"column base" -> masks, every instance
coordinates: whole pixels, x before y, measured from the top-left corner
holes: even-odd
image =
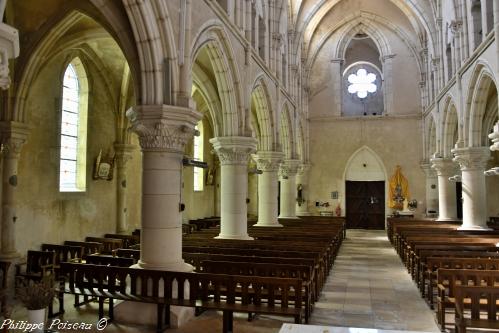
[[[440,217],[435,220],[437,222],[441,222],[456,221],[459,219],[455,218],[445,218],[447,217],[441,218]]]
[[[139,260],[137,264],[130,266],[131,268],[142,269],[159,270],[163,271],[186,272],[193,272],[195,268],[191,265],[186,263],[182,260],[181,262],[172,263],[161,265],[149,264]]]
[[[7,260],[7,261],[19,258],[21,257],[21,254],[19,252],[15,251],[14,252],[2,253],[0,255],[0,259],[3,260]]]
[[[297,212],[297,216],[312,216],[312,213],[310,212]]]
[[[115,305],[114,310],[114,315],[116,322],[126,324],[145,325],[155,327],[157,322],[157,308],[156,304],[143,303],[130,301],[125,301]],[[170,306],[170,322],[171,328],[177,328],[182,326],[195,317],[195,309],[188,307]]]
[[[229,239],[246,240],[254,240],[254,238],[246,234],[247,235],[230,235],[220,234],[217,236],[213,238],[218,239]]]
[[[457,229],[457,230],[470,231],[492,231],[493,229],[486,226],[462,226]]]
[[[251,226],[256,227],[283,227],[283,225],[276,222],[277,223],[268,224],[270,223],[262,223],[258,222],[255,224]]]
[[[282,219],[299,219],[299,217],[295,216],[280,216],[277,218]]]

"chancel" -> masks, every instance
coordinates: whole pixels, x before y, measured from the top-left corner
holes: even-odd
[[[0,238],[0,330],[143,332],[331,332],[364,329],[427,332],[474,329],[499,330],[499,100],[499,0],[0,0]]]

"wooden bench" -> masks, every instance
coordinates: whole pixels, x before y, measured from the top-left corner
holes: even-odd
[[[445,330],[445,313],[446,309],[451,308],[455,310],[455,300],[454,291],[456,285],[462,285],[466,286],[470,285],[477,286],[486,286],[491,287],[499,285],[499,271],[456,269],[439,269],[437,272],[437,280],[438,294],[437,299],[438,303],[437,312],[437,320],[442,330]]]
[[[135,235],[113,234],[108,233],[104,235],[104,238],[117,239],[121,239],[123,243],[123,248],[129,248],[132,246],[140,243],[140,237],[139,237]]]
[[[223,311],[223,333],[233,332],[233,312],[252,313],[261,313],[293,317],[296,323],[301,323],[304,312],[301,295],[302,283],[301,279],[294,279],[212,274],[174,272],[118,267],[112,267],[73,263],[62,263],[62,270],[70,277],[62,291],[66,293],[84,295],[97,298],[99,302],[99,318],[104,318],[104,300],[109,298],[109,308],[108,312],[110,319],[114,319],[113,312],[114,300],[132,301],[146,303],[152,303],[157,305],[157,332],[162,332],[169,323],[169,309],[171,305]],[[184,289],[187,283],[189,292],[187,297]],[[236,297],[236,291],[240,292],[240,296]],[[281,299],[275,298],[278,292]],[[148,281],[148,283],[139,283],[143,281]]]
[[[455,331],[458,333],[465,333],[467,328],[478,328],[490,330],[499,330],[499,323],[498,319],[499,309],[499,287],[467,286],[456,286],[454,291],[455,301]],[[487,317],[488,318],[481,318],[481,312],[485,312]],[[465,309],[470,309],[470,316],[466,315]]]
[[[102,237],[86,237],[85,240],[87,242],[94,242],[101,243],[103,246],[101,252],[103,254],[112,254],[114,249],[122,248],[124,247],[123,243],[123,239],[119,239]]]
[[[7,294],[8,288],[7,290],[8,271],[11,264],[10,262],[6,261],[0,261],[0,313],[4,318],[8,318],[10,316],[8,308],[7,299]]]
[[[41,281],[43,277],[54,274],[55,262],[55,252],[51,251],[42,251],[28,250],[27,254],[26,261],[15,264],[16,269],[15,276],[15,288],[23,280]],[[23,271],[22,267],[25,267]]]
[[[203,260],[201,263],[202,272],[215,274],[238,275],[268,277],[291,278],[297,278],[302,280],[305,310],[305,322],[307,325],[312,309],[312,291],[314,288],[312,278],[312,268],[304,265],[288,264],[241,262]]]
[[[64,245],[77,246],[82,247],[83,251],[82,258],[85,259],[87,255],[104,253],[103,252],[103,244],[99,242],[92,242],[72,241],[66,241],[65,240]]]

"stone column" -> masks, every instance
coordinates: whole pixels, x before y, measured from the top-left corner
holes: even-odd
[[[383,66],[384,81],[385,87],[384,86],[385,96],[385,114],[389,115],[393,113],[393,107],[394,109],[393,102],[393,58],[395,57],[394,53],[389,55],[382,56]]]
[[[333,97],[334,100],[333,115],[338,116],[342,116],[342,75],[341,70],[343,59],[339,58],[331,59],[331,81]]]
[[[309,176],[310,164],[301,164],[298,170],[296,181],[296,186],[302,184],[302,202],[300,203],[296,200],[296,216],[309,216],[312,214],[308,210],[309,187],[308,176]]]
[[[461,168],[462,173],[463,213],[463,223],[459,230],[490,230],[487,226],[487,206],[485,172],[487,164],[490,158],[490,149],[487,147],[469,147],[467,148],[458,148],[451,150],[455,156],[454,161],[458,162]]]
[[[491,139],[493,143],[490,148],[490,150],[495,151],[499,151],[499,122],[494,126],[494,130],[493,133],[489,134],[489,138]]]
[[[422,170],[425,172],[426,178],[426,215],[429,211],[433,211],[438,212],[438,206],[439,198],[438,185],[437,187],[438,181],[437,174],[434,169],[432,169],[430,163],[422,163],[421,166]]]
[[[232,239],[253,239],[247,235],[247,203],[246,205],[248,178],[248,163],[250,155],[256,151],[257,140],[251,137],[243,137],[234,136],[230,137],[217,137],[210,140],[219,158],[221,165],[221,221],[220,234],[215,238]]]
[[[457,220],[456,192],[454,183],[449,181],[449,177],[454,176],[456,172],[456,164],[451,159],[437,158],[431,158],[432,168],[436,170],[438,178],[439,216],[438,221],[442,221]]]
[[[284,157],[284,154],[280,152],[266,151],[259,151],[255,157],[258,169],[264,172],[258,176],[258,222],[253,226],[270,226],[274,227],[283,225],[278,223],[278,173],[279,167]]]
[[[19,253],[16,246],[16,224],[18,219],[16,209],[17,202],[18,168],[18,164],[22,147],[26,141],[28,133],[28,128],[24,124],[11,122],[11,123],[1,123],[2,146],[3,158],[2,191],[2,213],[1,236],[1,250],[0,257],[3,259],[14,259],[20,257]]]
[[[121,144],[115,143],[114,147],[116,155],[117,173],[117,215],[116,232],[122,234],[128,233],[128,223],[127,218],[128,214],[127,201],[127,170],[126,166],[128,161],[132,159],[132,153],[135,147],[130,144]]]
[[[280,213],[279,218],[297,218],[296,213],[296,194],[297,190],[296,185],[296,177],[300,164],[300,160],[285,160],[280,169],[281,177],[280,205]]]
[[[188,108],[166,105],[148,105],[135,107],[126,112],[132,123],[132,130],[138,134],[143,155],[142,204],[141,255],[138,265],[139,268],[179,271],[192,271],[192,266],[185,263],[182,258],[182,237],[180,203],[182,160],[185,146],[194,135],[194,127],[202,116],[201,114]]]

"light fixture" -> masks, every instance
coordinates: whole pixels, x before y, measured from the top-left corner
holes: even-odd
[[[182,161],[184,166],[189,166],[201,168],[206,169],[208,168],[208,164],[205,162],[191,158],[187,156],[184,156],[183,161]]]

